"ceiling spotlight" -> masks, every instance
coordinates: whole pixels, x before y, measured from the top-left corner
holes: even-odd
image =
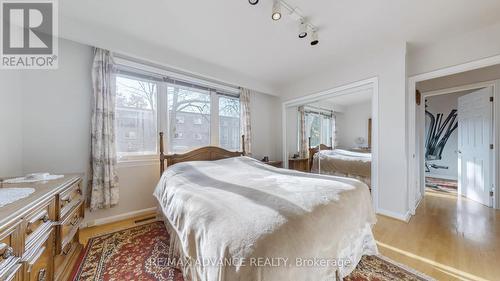
[[[282,16],[281,11],[281,2],[278,0],[274,0],[273,3],[272,15],[272,19],[276,21],[281,19]]]
[[[307,26],[303,19],[301,19],[299,25],[299,33],[298,37],[301,38],[303,38],[307,37]]]
[[[259,0],[248,0],[249,4],[254,5],[258,4]]]
[[[313,30],[312,35],[311,42],[309,43],[313,46],[317,45],[319,43],[317,31],[315,30]]]

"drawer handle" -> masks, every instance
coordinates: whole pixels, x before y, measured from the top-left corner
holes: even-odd
[[[77,189],[77,193],[80,195],[82,195],[82,191],[79,187],[79,189]]]
[[[70,225],[74,226],[78,223],[79,219],[78,215],[77,217],[76,215],[74,219],[71,223],[70,221]]]
[[[29,221],[26,228],[26,232],[27,234],[31,234],[33,231],[31,228],[32,224],[39,220],[45,223],[49,221],[49,215],[48,215],[46,210],[40,214],[43,215],[38,217],[37,217]]]
[[[73,243],[70,243],[68,247],[64,250],[63,249],[62,254],[66,256],[70,251],[73,247]]]
[[[2,255],[2,257],[4,260],[10,258],[8,257],[12,257],[14,254],[14,249],[12,247],[8,246],[4,251]]]
[[[42,269],[40,269],[38,274],[37,281],[46,281],[46,269],[44,268]]]

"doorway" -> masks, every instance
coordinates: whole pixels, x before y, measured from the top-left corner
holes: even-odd
[[[462,196],[489,207],[493,206],[494,201],[491,195],[494,191],[494,155],[493,146],[494,140],[493,99],[494,85],[481,84],[483,85],[471,85],[458,88],[441,90],[423,93],[421,97],[423,103],[418,106],[420,110],[416,119],[420,130],[418,137],[420,166],[422,171],[420,177],[422,185],[421,192],[435,192],[458,196]]]
[[[421,147],[419,134],[423,134],[418,122],[419,115],[419,95],[415,94],[419,84],[426,83],[428,87],[433,85],[434,89],[420,89],[421,92],[426,92],[433,91],[437,92],[443,89],[447,92],[468,90],[489,87],[493,87],[493,108],[495,113],[500,112],[500,56],[495,56],[426,73],[413,76],[408,78],[408,136],[407,140],[408,150],[407,154],[408,182],[408,203],[411,215],[414,215],[417,207],[423,198],[424,190],[425,186],[422,174],[424,169],[421,158]],[[500,114],[493,114],[493,160],[492,185],[493,194],[489,194],[493,202],[492,206],[497,209],[500,209],[499,174],[496,167],[500,167],[500,149],[496,149],[500,146]]]

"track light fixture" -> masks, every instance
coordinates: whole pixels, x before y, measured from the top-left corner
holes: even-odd
[[[300,19],[299,24],[299,32],[298,36],[299,38],[303,38],[307,37],[307,25],[304,20],[305,19]]]
[[[280,20],[282,16],[281,11],[281,1],[279,0],[274,0],[273,2],[272,15],[272,19],[275,21]]]
[[[310,44],[313,46],[317,45],[319,42],[318,37],[317,30],[313,30],[312,33],[311,40]]]
[[[319,44],[318,36],[317,27],[304,17],[299,7],[294,7],[289,4],[284,0],[273,0],[272,13],[272,20],[277,21],[281,19],[283,15],[282,13],[282,9],[288,12],[285,14],[293,20],[298,21],[299,28],[298,37],[302,39],[308,37],[310,31],[312,32],[311,37],[310,45],[314,46]],[[257,5],[260,0],[248,0],[250,5]]]

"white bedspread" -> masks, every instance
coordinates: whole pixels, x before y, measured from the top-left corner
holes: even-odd
[[[225,280],[229,281],[284,280],[335,280],[335,270],[339,270],[341,277],[348,275],[355,267],[363,255],[377,254],[377,248],[370,228],[376,221],[368,187],[359,181],[346,178],[308,174],[269,166],[247,157],[240,157],[214,161],[184,162],[169,167],[162,176],[154,194],[169,225],[171,236],[180,254],[191,263],[183,265],[186,280],[202,280],[206,281]]]
[[[317,173],[354,178],[362,181],[368,185],[371,185],[371,153],[363,152],[358,152],[340,149],[335,149],[333,150],[323,150],[313,156],[313,161],[311,169],[311,173]]]

